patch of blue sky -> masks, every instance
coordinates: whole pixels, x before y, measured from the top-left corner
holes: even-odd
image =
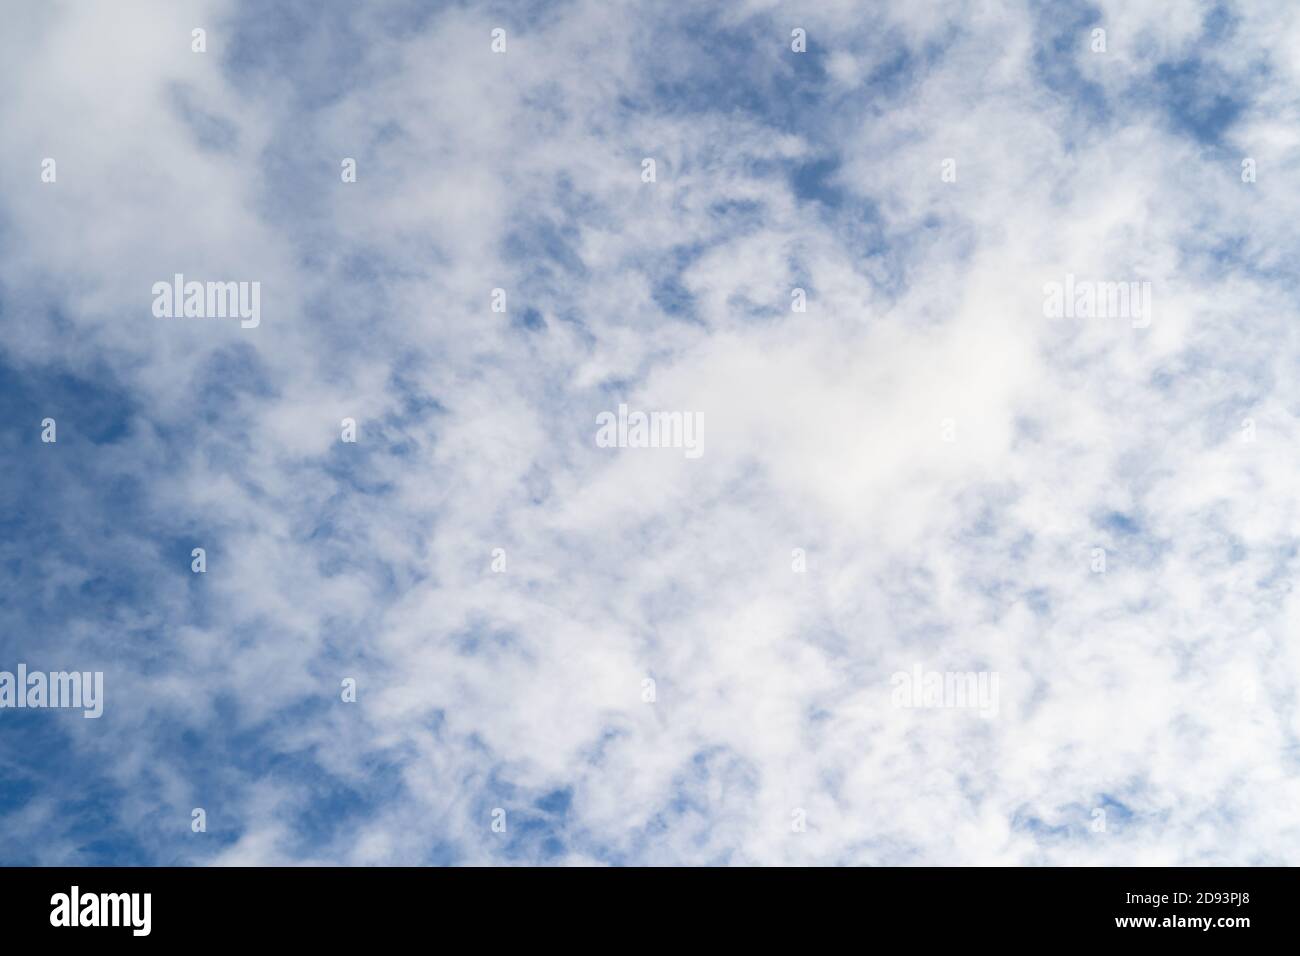
[[[627,102],[637,108],[669,113],[734,112],[748,113],[765,126],[783,132],[799,132],[822,107],[820,93],[826,81],[825,47],[814,40],[806,52],[793,60],[785,58],[791,41],[788,28],[783,30],[763,19],[738,27],[721,22],[719,9],[681,8],[677,16],[655,23],[640,40],[641,47],[656,54],[648,59],[646,95],[629,97]]]
[[[1127,826],[1135,820],[1132,810],[1117,798],[1107,793],[1100,793],[1091,807],[1078,803],[1058,808],[1050,816],[1052,823],[1026,806],[1019,808],[1011,818],[1012,831],[1028,834],[1039,844],[1091,840],[1097,831],[1093,828],[1104,824],[1107,832]]]
[[[1090,30],[1102,27],[1100,8],[1073,0],[1049,0],[1033,6],[1039,42],[1034,54],[1035,75],[1045,89],[1061,99],[1069,109],[1071,121],[1061,132],[1068,146],[1077,140],[1095,135],[1096,127],[1106,125],[1113,117],[1112,108],[1102,87],[1085,76],[1079,65],[1079,57],[1089,54]]]
[[[1248,93],[1252,84],[1242,77],[1230,75],[1221,68],[1196,56],[1181,60],[1157,64],[1152,74],[1153,92],[1173,128],[1203,145],[1212,146],[1221,144],[1249,103]]]

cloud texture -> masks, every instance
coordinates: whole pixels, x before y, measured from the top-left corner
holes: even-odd
[[[654,3],[207,3],[3,3],[0,117],[0,446],[0,668],[103,670],[105,714],[0,710],[0,862],[55,864],[1283,864],[1300,860],[1297,430],[1300,11],[1265,1]],[[261,323],[153,317],[150,285],[173,276],[261,282]],[[619,405],[702,414],[705,454],[596,446],[596,416]],[[999,674],[999,713],[893,707],[891,676],[912,669]],[[1044,286],[1066,279],[1151,283],[1151,319],[1045,317]],[[41,442],[43,418],[58,421],[58,443]],[[342,419],[357,421],[357,443],[339,441]]]

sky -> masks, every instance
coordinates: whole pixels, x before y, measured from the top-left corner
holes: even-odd
[[[1300,862],[1300,597],[1296,596],[1300,214],[1300,8],[1265,0],[655,2],[0,2],[0,670],[102,672],[103,717],[67,708],[0,708],[0,863],[32,865],[1274,865]],[[154,284],[186,281],[258,283],[259,321],[157,314]],[[702,453],[597,442],[598,417],[624,407],[699,421]],[[898,695],[910,674],[979,674],[997,707]],[[1135,290],[1128,311],[1048,309],[1049,289],[1115,289]]]

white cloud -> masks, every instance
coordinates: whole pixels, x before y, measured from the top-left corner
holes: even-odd
[[[1228,150],[1203,149],[1164,121],[1130,39],[1150,36],[1164,58],[1200,51],[1194,3],[1101,4],[1115,55],[1093,62],[1082,39],[1071,56],[1117,111],[1104,122],[1038,80],[1044,26],[1011,2],[945,21],[940,5],[910,4],[864,28],[852,3],[804,11],[839,100],[788,122],[739,110],[722,87],[657,89],[653,15],[639,8],[578,3],[511,31],[508,55],[488,51],[488,22],[472,8],[442,12],[417,36],[390,36],[362,17],[357,84],[308,111],[290,82],[235,85],[230,29],[248,10],[213,4],[207,60],[188,52],[189,13],[64,7],[5,32],[23,93],[0,104],[0,159],[32,183],[0,199],[9,230],[0,278],[21,302],[62,308],[73,331],[34,317],[6,347],[11,362],[108,363],[140,402],[139,419],[183,431],[140,443],[157,515],[200,515],[222,544],[202,584],[216,598],[209,622],[186,621],[181,601],[153,612],[171,652],[154,677],[124,678],[122,732],[80,744],[164,767],[171,780],[157,801],[185,817],[197,792],[144,731],[160,714],[202,731],[228,696],[236,723],[366,792],[375,760],[393,759],[403,780],[349,831],[306,849],[292,822],[314,783],[218,765],[241,834],[215,862],[415,862],[435,843],[471,863],[502,859],[484,808],[521,812],[547,791],[573,788],[561,836],[567,862],[942,863],[1245,863],[1293,859],[1300,834],[1284,808],[1294,804],[1295,606],[1285,583],[1294,564],[1291,224],[1294,200],[1281,175],[1297,144],[1260,106],[1246,109]],[[262,280],[269,305],[256,332],[151,319],[148,282],[200,270]],[[619,403],[704,413],[705,457],[595,447],[595,414]],[[889,675],[912,666],[1000,672],[1000,716],[891,708]],[[1154,323],[1043,318],[1043,284],[1064,276],[1153,282]],[[270,388],[227,399],[218,422],[195,417],[195,378],[216,352],[236,344],[253,350]],[[164,104],[175,83],[239,129],[233,152],[205,151]],[[755,3],[731,18],[795,84],[785,14]],[[797,200],[783,170],[833,150],[842,206]],[[1295,32],[1288,19],[1275,38],[1247,25],[1224,42],[1281,65]],[[905,41],[916,79],[896,95],[867,81]],[[689,81],[715,44],[665,24],[689,58],[670,72]],[[1295,77],[1282,67],[1259,86],[1257,104],[1294,104]],[[690,298],[688,315],[666,315],[655,289],[671,277]],[[1243,141],[1263,158],[1257,185],[1238,181]],[[37,182],[38,158],[59,155],[59,185]],[[1107,833],[1090,832],[1090,811],[1118,800]],[[358,446],[337,445],[340,417],[361,422]],[[358,676],[359,704],[337,702],[339,678]],[[358,183],[338,181],[341,157],[358,156]],[[658,158],[659,182],[640,183],[641,157]],[[809,288],[808,313],[789,311],[793,286]],[[529,307],[544,316],[545,333],[517,326]],[[1108,549],[1107,574],[1090,573],[1091,548]],[[509,290],[509,313],[489,311],[494,287]],[[1112,511],[1129,516],[1137,532],[1104,526]],[[508,572],[491,573],[492,548],[506,548]],[[808,573],[791,572],[791,549],[807,550]],[[1258,421],[1257,442],[1240,440],[1243,417]],[[957,183],[940,181],[945,157],[957,159]],[[793,809],[807,810],[808,832],[791,832]],[[641,701],[643,677],[657,681],[656,703]],[[30,808],[22,827],[56,828]]]

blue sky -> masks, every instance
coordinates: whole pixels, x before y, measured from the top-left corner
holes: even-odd
[[[0,129],[0,444],[0,669],[103,671],[105,712],[0,709],[0,864],[1249,864],[1294,862],[1300,849],[1297,682],[1296,313],[1300,13],[1261,1],[618,3],[203,3],[2,5]],[[260,282],[261,322],[154,317],[150,287],[179,273],[196,280]],[[703,416],[704,453],[597,446],[595,416],[623,405]],[[999,675],[997,716],[893,706],[890,676],[913,669]],[[1043,288],[1070,275],[1085,283],[1149,283],[1151,316],[1046,317]]]

